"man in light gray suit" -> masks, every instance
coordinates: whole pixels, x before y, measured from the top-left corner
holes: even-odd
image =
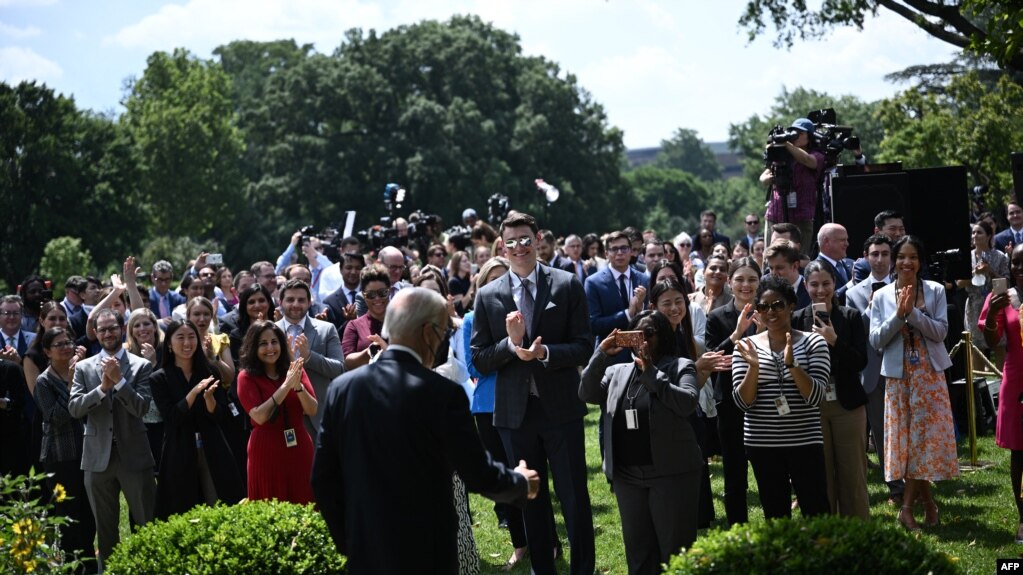
[[[332,323],[310,318],[307,313],[311,303],[311,292],[309,286],[303,280],[293,279],[285,283],[280,292],[281,305],[284,317],[276,324],[287,334],[293,358],[303,357],[305,369],[318,399],[322,401],[325,396],[329,383],[344,372],[344,359],[337,330]],[[315,416],[306,416],[305,421],[306,428],[315,442],[320,424],[321,413],[319,409]]]
[[[150,388],[151,364],[143,358],[129,354],[121,347],[125,321],[116,311],[103,309],[95,313],[96,331],[103,349],[100,353],[75,365],[69,404],[70,415],[80,419],[85,418],[82,465],[85,487],[97,527],[100,570],[119,540],[119,522],[120,516],[119,493],[123,492],[135,525],[143,525],[154,518],[156,488],[153,471],[154,461],[142,419],[149,409],[151,398]]]
[[[876,234],[867,238],[864,243],[863,254],[870,267],[870,273],[865,279],[849,288],[845,293],[847,305],[858,310],[861,314],[866,328],[869,334],[870,311],[869,307],[874,291],[891,282],[891,254],[892,242],[886,235]],[[867,350],[868,364],[861,374],[861,381],[868,400],[866,407],[867,420],[869,424],[880,466],[884,470],[884,422],[885,378],[880,375],[882,353],[868,345]],[[889,493],[889,498],[900,505],[905,483],[901,480],[887,482]]]

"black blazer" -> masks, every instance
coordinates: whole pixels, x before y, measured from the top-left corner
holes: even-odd
[[[707,351],[722,351],[726,356],[731,356],[734,349],[734,344],[730,338],[738,323],[740,310],[736,308],[734,298],[725,304],[712,310],[708,315],[705,330],[705,342]],[[733,385],[731,371],[712,373],[713,391],[716,403],[726,400],[731,401]],[[751,329],[755,330],[755,325]]]
[[[578,398],[579,374],[578,368],[587,362],[593,350],[593,345],[586,299],[582,285],[574,274],[540,264],[537,273],[537,295],[535,299],[533,325],[526,330],[530,337],[540,336],[549,353],[546,365],[538,361],[524,362],[519,359],[509,345],[505,323],[507,314],[518,310],[513,297],[509,273],[485,286],[477,293],[471,345],[473,363],[479,373],[496,373],[494,427],[517,429],[525,416],[529,392],[528,374],[532,373],[546,415],[552,423],[562,423],[581,418],[586,414],[586,407]]]
[[[184,396],[207,375],[195,372],[189,382],[179,368],[173,366],[154,372],[150,380],[152,396],[164,421],[164,432],[157,487],[156,517],[160,519],[185,512],[205,501],[201,495],[196,434],[201,434],[205,458],[219,500],[229,504],[237,503],[244,497],[245,492],[239,471],[221,428],[230,418],[227,393],[222,386],[213,391],[217,406],[213,414],[208,413],[202,394],[197,396],[190,408]]]
[[[673,475],[701,469],[703,465],[700,446],[688,417],[696,410],[698,395],[695,363],[688,359],[671,357],[663,359],[654,368],[637,375],[637,379],[651,394],[649,425],[651,452],[656,476]],[[614,360],[597,348],[583,372],[578,392],[580,399],[588,403],[599,405],[606,416],[603,421],[606,448],[604,453],[603,470],[609,481],[613,479],[614,464],[613,433],[613,419],[621,404],[633,372],[638,370],[635,363],[611,364]]]
[[[861,383],[860,372],[867,366],[867,335],[861,315],[857,310],[844,306],[833,305],[830,319],[838,337],[835,346],[828,345],[831,361],[831,374],[834,378],[839,403],[847,410],[852,410],[867,403],[867,398]],[[792,327],[798,330],[811,332],[813,324],[812,305],[794,312],[791,319]]]
[[[521,475],[492,460],[480,442],[463,388],[421,365],[410,353],[392,348],[382,353],[377,362],[335,378],[320,405],[323,411],[311,481],[317,502],[339,552],[347,556],[350,573],[458,573],[457,517],[454,505],[452,475],[456,470],[468,489],[502,502],[523,502],[529,486]]]

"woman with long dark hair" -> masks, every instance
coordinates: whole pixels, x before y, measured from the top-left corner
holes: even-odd
[[[218,500],[232,505],[244,497],[241,478],[234,464],[234,459],[220,425],[229,419],[228,398],[203,354],[199,329],[193,323],[172,321],[166,331],[163,346],[163,367],[152,374],[150,382],[153,398],[164,420],[164,435],[158,475],[156,513],[157,519],[183,513],[200,504],[214,505]]]
[[[253,323],[249,328],[242,347],[241,363],[243,368],[238,377],[238,394],[245,411],[250,417],[253,426],[248,445],[247,493],[249,499],[276,499],[302,504],[312,502],[311,473],[313,458],[313,443],[302,421],[303,415],[315,415],[317,408],[317,398],[303,367],[302,357],[292,361],[285,333],[273,322],[262,320]]]
[[[603,421],[607,440],[603,468],[609,481],[613,481],[620,514],[629,575],[659,573],[661,565],[682,548],[690,546],[696,538],[701,460],[701,453],[688,418],[697,405],[696,366],[691,360],[680,358],[677,351],[676,336],[667,317],[657,311],[644,310],[631,319],[629,329],[643,332],[643,342],[634,351],[634,362],[608,365],[622,349],[616,345],[617,329],[601,342],[583,372],[579,390],[580,400],[600,406],[605,415]]]
[[[1023,424],[1023,377],[1023,338],[1021,334],[1020,308],[1023,304],[1023,243],[1014,247],[1011,258],[1011,268],[1013,287],[1003,294],[990,294],[980,315],[979,323],[983,328],[983,335],[989,347],[993,348],[1005,337],[1006,354],[1000,387],[996,428],[996,442],[999,447],[1010,450],[1010,483],[1019,519],[1015,540],[1015,544],[1023,544],[1023,500],[1021,496],[1021,479],[1023,475]]]
[[[978,322],[981,312],[992,286],[992,278],[1008,278],[1010,274],[1010,262],[1006,254],[993,248],[993,230],[987,222],[981,221],[971,225],[971,239],[973,248],[971,252],[972,278],[957,280],[957,286],[966,291],[967,296],[965,306],[965,327],[971,330],[974,344],[982,351],[993,349],[988,346]]]
[[[867,337],[862,315],[855,309],[839,305],[835,297],[837,273],[829,262],[817,258],[804,267],[804,280],[813,305],[824,305],[824,314],[815,313],[812,305],[796,311],[792,318],[792,328],[817,333],[827,342],[831,363],[831,373],[820,408],[828,497],[832,513],[869,520],[869,501],[867,489],[866,442],[863,431],[866,427],[866,396],[858,375],[867,365]]]
[[[926,267],[925,248],[916,236],[905,235],[892,248],[894,262],[893,273],[895,281],[874,293],[871,303],[870,344],[883,353],[881,375],[886,377],[885,400],[885,481],[905,479],[903,503],[897,519],[908,531],[920,530],[913,514],[913,506],[918,496],[924,502],[926,526],[939,524],[939,513],[929,483],[958,476],[958,464],[951,408],[944,371],[952,365],[944,344],[948,328],[945,289],[941,283],[922,279],[921,274]]]
[[[42,424],[41,451],[32,455],[38,456],[45,471],[54,475],[46,480],[51,491],[59,484],[63,486],[68,498],[57,503],[56,513],[74,520],[61,527],[62,547],[66,552],[78,552],[81,559],[89,560],[94,558],[95,523],[84,484],[84,473],[81,469],[84,430],[83,421],[71,416],[68,409],[73,368],[77,359],[73,335],[66,327],[51,327],[37,340],[49,363],[35,382],[34,398],[37,405],[37,415]]]
[[[713,375],[714,396],[716,401],[718,436],[721,448],[724,477],[724,500],[727,519],[730,525],[748,522],[747,494],[748,490],[748,465],[743,439],[744,427],[744,415],[732,397],[732,375],[729,371]],[[759,326],[754,323],[756,313],[754,308],[756,293],[761,276],[761,269],[753,259],[747,257],[732,261],[729,268],[729,283],[732,295],[732,300],[711,312],[707,319],[706,336],[707,348],[731,356],[736,342],[756,332]]]

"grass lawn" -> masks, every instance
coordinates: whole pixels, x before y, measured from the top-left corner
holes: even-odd
[[[1017,525],[1017,514],[1009,483],[1009,452],[995,446],[993,435],[978,438],[978,459],[993,462],[993,466],[979,471],[962,473],[957,479],[936,484],[935,495],[941,514],[941,526],[929,528],[920,536],[936,548],[958,558],[965,573],[986,575],[995,571],[995,558],[1023,557],[1023,546],[1016,546],[1013,541]],[[597,410],[592,406],[586,420],[587,461],[590,473],[589,490],[594,518],[597,569],[600,573],[623,574],[627,572],[616,501],[600,468],[600,458],[597,440]],[[499,573],[512,550],[508,532],[498,528],[492,502],[474,494],[471,498],[475,532],[483,574]],[[897,509],[887,502],[887,493],[879,470],[871,469],[868,476],[872,519],[895,524]],[[722,466],[719,461],[711,464],[710,470],[716,517],[715,527],[724,525]],[[751,523],[764,521],[751,469],[749,475],[750,492],[748,497]],[[559,534],[565,548],[565,555],[558,563],[559,572],[568,573],[567,536],[556,500],[555,513]],[[964,438],[959,447],[961,460],[969,457],[968,441]],[[512,573],[528,573],[528,560],[515,568]],[[922,522],[922,508],[918,506],[917,517]]]

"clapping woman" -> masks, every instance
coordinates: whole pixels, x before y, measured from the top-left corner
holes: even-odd
[[[791,495],[794,488],[803,517],[827,514],[829,510],[819,405],[823,398],[830,374],[830,360],[827,344],[820,335],[791,329],[791,318],[797,299],[794,288],[782,278],[770,276],[758,285],[756,311],[766,331],[742,339],[736,344],[732,362],[733,398],[745,415],[744,443],[757,483],[765,518],[791,517]]]
[[[63,549],[67,552],[79,552],[82,559],[94,558],[95,523],[84,484],[84,476],[81,466],[84,428],[83,421],[70,416],[68,405],[74,364],[77,360],[72,334],[64,327],[51,327],[39,338],[40,346],[48,361],[48,365],[36,380],[34,398],[37,405],[37,415],[42,421],[42,444],[40,458],[44,470],[54,475],[47,480],[50,490],[61,484],[69,498],[57,503],[56,512],[74,521],[61,527]]]
[[[824,305],[824,314],[815,313],[813,306],[806,306],[793,314],[792,327],[804,331],[817,333],[827,341],[831,364],[831,373],[821,405],[821,414],[828,496],[832,513],[869,520],[869,501],[867,489],[866,443],[863,431],[866,427],[866,396],[858,375],[867,365],[867,337],[863,319],[858,311],[850,307],[840,306],[834,296],[837,282],[835,269],[826,261],[818,259],[810,262],[804,269],[804,279],[813,305]]]
[[[875,292],[871,302],[870,345],[883,352],[881,374],[886,377],[885,400],[885,481],[905,479],[904,502],[897,519],[908,531],[920,530],[911,508],[919,495],[925,506],[925,525],[931,526],[939,524],[938,510],[929,483],[958,476],[958,465],[951,409],[944,371],[952,365],[944,344],[948,328],[945,290],[942,284],[921,279],[921,273],[925,266],[925,251],[922,243],[916,236],[906,235],[892,246],[895,281]]]
[[[200,332],[192,323],[171,322],[167,329],[163,345],[163,367],[152,374],[151,385],[153,397],[164,420],[164,439],[158,475],[156,518],[163,518],[182,513],[200,504],[214,505],[218,500],[232,505],[244,497],[241,479],[220,425],[229,418],[228,399],[202,352]]]
[[[667,317],[659,312],[646,310],[635,315],[628,329],[642,331],[644,341],[634,350],[635,360],[631,363],[608,365],[622,349],[616,345],[617,329],[601,342],[582,375],[578,396],[585,402],[599,405],[606,415],[603,419],[607,441],[603,468],[608,480],[612,480],[620,514],[629,575],[660,573],[660,566],[681,548],[690,546],[696,538],[701,460],[701,453],[688,417],[695,409],[697,402],[696,367],[692,360],[679,358],[675,334]]]
[[[133,312],[127,324],[125,348],[128,352],[145,359],[153,366],[154,371],[162,366],[162,355],[163,351],[162,340],[163,332],[159,329],[158,318],[148,307],[141,307]],[[151,449],[158,469],[163,441],[163,419],[154,400],[151,400],[150,408],[143,417]]]
[[[249,499],[275,499],[302,504],[312,502],[311,473],[313,458],[313,443],[302,421],[303,415],[314,416],[317,410],[317,401],[311,384],[303,368],[302,357],[292,361],[284,332],[275,323],[262,320],[253,323],[246,334],[242,347],[241,362],[243,368],[238,377],[238,394],[245,411],[250,417],[253,427],[248,443],[247,495]]]

